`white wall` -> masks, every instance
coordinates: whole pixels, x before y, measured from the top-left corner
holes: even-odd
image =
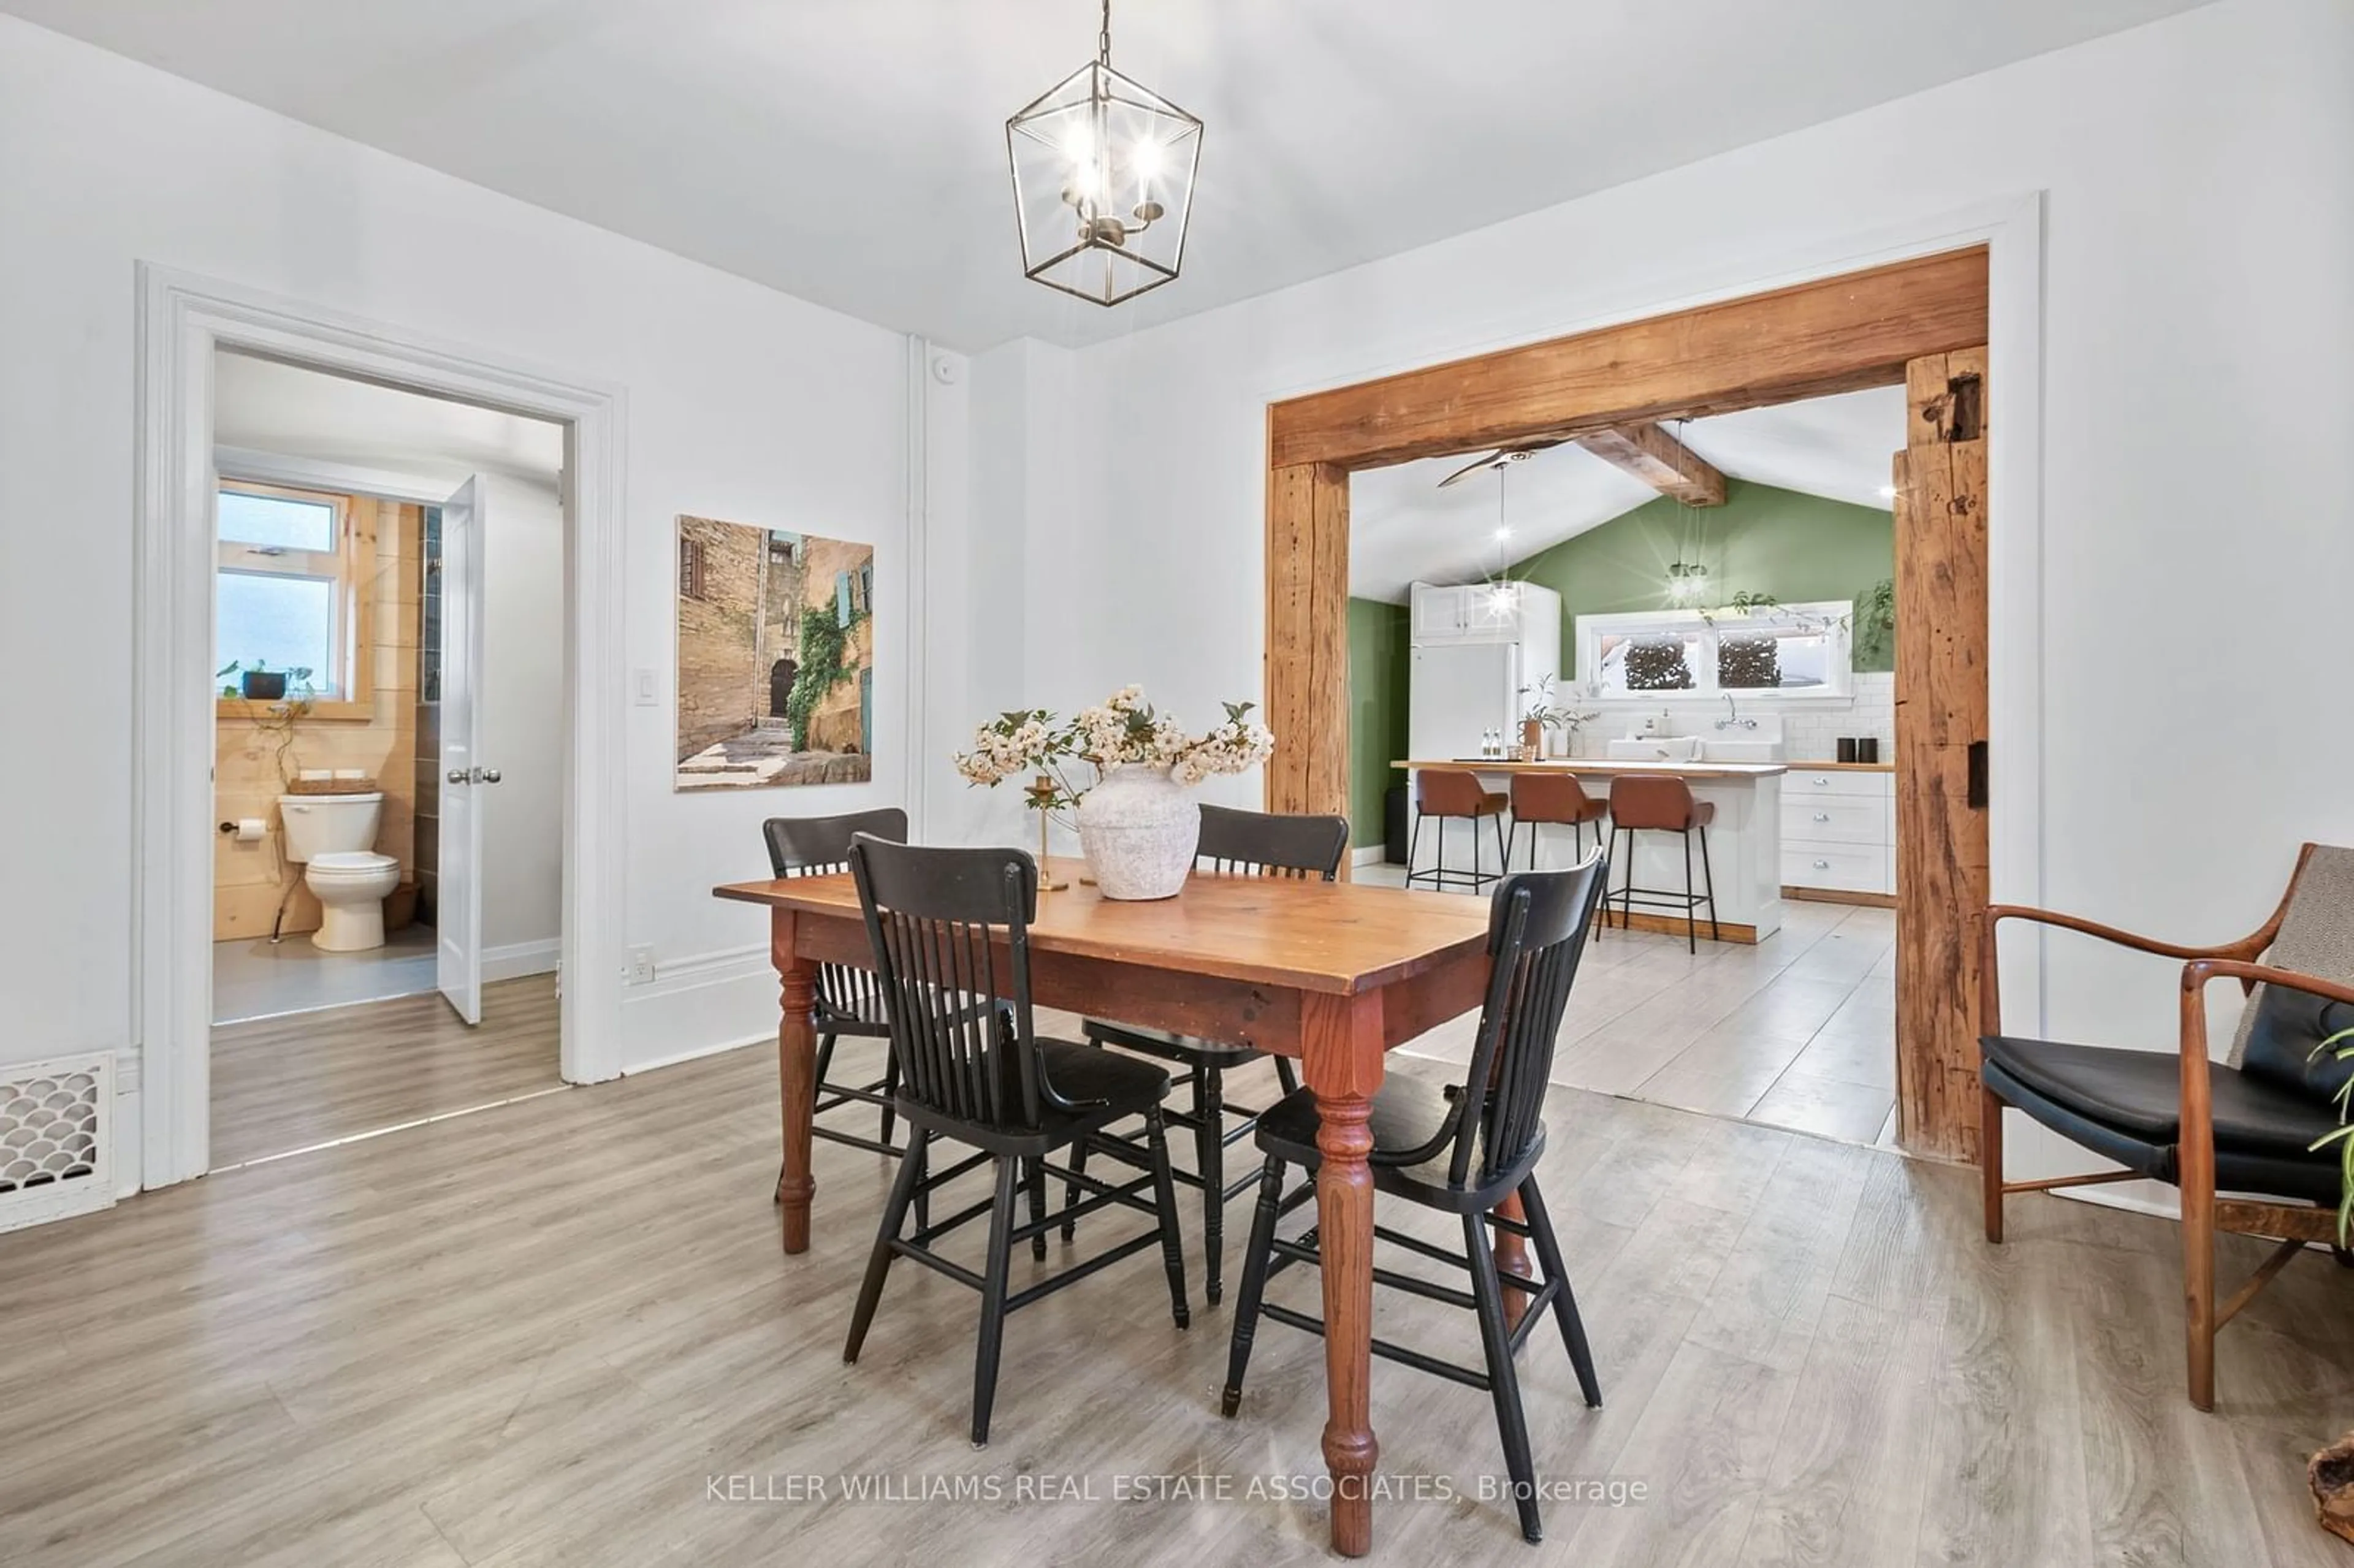
[[[682,511],[874,541],[881,600],[877,726],[885,736],[907,733],[906,598],[907,355],[900,336],[390,157],[14,20],[0,16],[0,666],[19,673],[69,665],[72,681],[8,683],[4,733],[69,760],[70,766],[0,768],[0,821],[12,824],[0,857],[0,1061],[133,1044],[130,888],[134,262],[145,260],[270,291],[626,389],[627,662],[661,672],[662,703],[629,708],[627,940],[652,946],[663,980],[625,992],[624,1060],[633,1067],[773,1029],[775,991],[758,912],[713,901],[709,885],[759,871],[758,820],[778,810],[838,810],[902,800],[907,758],[885,751],[872,784],[696,798],[672,794],[673,516]]]
[[[1410,253],[1077,353],[1072,387],[1032,388],[1028,418],[1058,420],[1073,443],[1075,495],[1028,494],[1018,516],[980,493],[975,526],[983,538],[1026,541],[1030,691],[1056,705],[1133,678],[1188,716],[1261,685],[1264,406],[1271,398],[1620,318],[1874,246],[1876,235],[2041,190],[2046,194],[2042,663],[2044,777],[2014,783],[2041,792],[2041,886],[1996,889],[2187,940],[2220,939],[2249,930],[2266,914],[2303,838],[2354,842],[2354,726],[2315,718],[2344,712],[2346,589],[2354,579],[2354,382],[2342,372],[2354,346],[2354,8],[2330,0],[2229,0],[2172,19],[2020,64]],[[2165,1047],[2175,1033],[2170,969],[2054,944],[2050,967],[2050,1027],[2070,1036]],[[2243,633],[2220,643],[2192,632],[2210,612]],[[2005,461],[2000,385],[1991,389],[1995,462]]]
[[[482,482],[484,647],[480,671],[481,757],[502,771],[502,782],[482,791],[482,941],[488,971],[498,979],[554,969],[561,931],[562,834],[567,751],[566,602],[567,543],[562,500],[563,429],[557,426],[231,354],[216,355],[216,445],[397,475],[429,493],[451,493],[479,471]]]

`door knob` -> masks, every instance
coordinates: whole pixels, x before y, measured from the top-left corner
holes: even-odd
[[[501,773],[497,768],[476,769],[481,782],[488,784],[498,784],[502,779]]]
[[[447,781],[454,785],[461,785],[469,782],[469,771],[462,768],[457,768],[448,771]]]

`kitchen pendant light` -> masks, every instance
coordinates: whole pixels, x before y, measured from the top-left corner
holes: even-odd
[[[1108,0],[1103,0],[1097,57],[1013,116],[1007,122],[1008,147],[1025,277],[1102,306],[1115,305],[1177,278],[1181,268],[1204,122],[1111,68]]]
[[[1678,561],[1668,567],[1668,590],[1670,600],[1679,605],[1690,604],[1700,599],[1706,590],[1709,574],[1704,565]]]

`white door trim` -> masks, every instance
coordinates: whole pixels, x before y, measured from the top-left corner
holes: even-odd
[[[136,268],[138,367],[135,405],[133,896],[133,1037],[142,1072],[142,1185],[156,1187],[202,1175],[208,1164],[213,705],[211,682],[213,351],[223,346],[565,424],[571,577],[567,624],[571,717],[565,824],[561,1071],[567,1082],[591,1082],[619,1076],[625,873],[623,601],[625,391],[617,386],[546,370],[493,352],[440,342],[404,329],[142,261]]]
[[[451,489],[480,466],[452,463],[447,479],[415,471],[385,470],[218,444],[215,445],[215,470],[220,478],[367,496],[408,504],[437,506],[446,500]]]

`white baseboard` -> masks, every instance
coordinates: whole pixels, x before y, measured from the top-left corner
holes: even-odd
[[[625,1076],[672,1066],[732,1051],[758,1045],[774,1046],[777,1037],[774,1028],[762,1033],[694,1047],[667,1055],[632,1062],[624,1070]]]
[[[1358,848],[1352,852],[1351,864],[1359,866],[1384,863],[1386,857],[1386,845],[1377,844]]]
[[[482,956],[482,979],[485,983],[556,971],[559,968],[562,947],[560,938],[483,948]]]
[[[778,1025],[779,985],[766,943],[658,961],[652,982],[623,987],[622,1071],[626,1075],[688,1061],[764,1040],[773,1042]]]

